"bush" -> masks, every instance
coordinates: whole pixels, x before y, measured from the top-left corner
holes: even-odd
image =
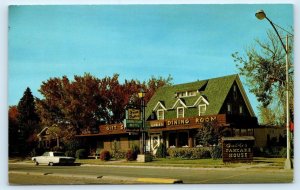
[[[59,146],[55,146],[51,149],[54,151],[60,151],[58,152],[63,151],[63,148],[61,146],[57,147]]]
[[[168,155],[172,158],[176,158],[193,159],[198,159],[211,158],[210,152],[210,148],[206,147],[202,147],[198,148],[169,148],[167,151]]]
[[[111,156],[109,151],[105,150],[103,150],[100,154],[100,158],[102,161],[106,161],[110,160]]]
[[[135,161],[137,158],[137,153],[130,149],[130,150],[127,151],[126,156],[126,160],[129,161]]]
[[[87,156],[87,151],[84,149],[78,149],[76,152],[75,157],[79,159],[83,159],[87,158],[88,154]]]
[[[286,155],[286,147],[281,147],[275,146],[277,147],[267,147],[262,149],[262,156],[269,157],[285,157]]]
[[[140,152],[140,149],[138,145],[134,144],[131,146],[131,150],[135,153],[136,153],[137,156]]]
[[[76,152],[69,150],[65,152],[65,155],[68,157],[75,157],[75,153]]]
[[[162,143],[163,144],[160,144],[157,150],[156,155],[157,158],[165,158],[167,154],[166,146]]]
[[[200,147],[202,148],[192,148],[191,151],[192,152],[191,159],[200,159],[211,158],[211,156],[209,148],[205,147]]]
[[[222,150],[221,146],[215,146],[211,148],[210,153],[210,154],[213,159],[217,159],[222,158]]]
[[[111,157],[117,159],[115,160],[122,159],[126,158],[126,151],[119,150],[118,152],[113,152]]]

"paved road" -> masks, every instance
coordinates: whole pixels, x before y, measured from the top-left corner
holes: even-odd
[[[209,168],[195,168],[189,169],[185,168],[155,167],[137,167],[115,166],[91,166],[87,165],[77,166],[35,166],[32,164],[9,164],[9,171],[15,172],[19,171],[28,172],[37,172],[50,173],[79,175],[112,176],[141,177],[164,178],[174,178],[183,180],[183,183],[197,183],[201,184],[212,183],[289,183],[293,181],[293,171],[289,171],[277,169],[255,168],[240,168],[236,169],[230,168],[217,169]]]

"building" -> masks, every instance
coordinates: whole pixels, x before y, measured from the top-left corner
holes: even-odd
[[[207,123],[214,123],[216,127],[226,127],[230,132],[232,136],[254,136],[254,130],[258,125],[256,118],[238,75],[230,75],[222,77],[188,83],[162,87],[157,90],[147,105],[145,115],[147,131],[146,138],[146,150],[154,154],[161,143],[165,143],[167,148],[174,147],[193,147],[200,146],[197,142],[195,137],[197,130]],[[125,150],[129,149],[133,143],[139,145],[140,141],[140,133],[126,129],[122,123],[117,124],[105,125],[99,126],[99,131],[94,134],[82,134],[78,136],[82,138],[90,145],[90,150],[101,149],[111,150],[116,147]]]

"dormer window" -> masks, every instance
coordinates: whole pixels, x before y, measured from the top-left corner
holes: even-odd
[[[158,111],[157,109],[157,120],[163,120],[164,118],[164,110],[163,109],[159,109]]]
[[[189,91],[188,94],[188,96],[196,96],[197,91]]]
[[[184,107],[178,107],[177,110],[177,118],[183,118],[184,116]]]
[[[206,109],[206,104],[200,104],[199,107],[199,116],[205,115]]]
[[[197,90],[193,91],[188,91],[182,92],[178,92],[177,95],[178,98],[185,97],[189,97],[196,96],[197,92]]]

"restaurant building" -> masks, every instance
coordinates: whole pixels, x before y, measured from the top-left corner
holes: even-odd
[[[161,143],[165,144],[167,148],[178,147],[194,147],[201,146],[197,141],[195,137],[199,128],[203,127],[206,123],[214,123],[214,127],[222,127],[227,128],[231,136],[254,136],[254,128],[258,127],[257,119],[254,113],[238,75],[230,75],[222,77],[188,83],[162,87],[158,89],[147,104],[145,113],[146,127],[146,150],[154,154]],[[116,144],[120,150],[128,150],[134,144],[140,145],[141,136],[139,132],[127,129],[122,122],[117,124],[101,125],[96,133],[89,133],[78,135],[82,138],[89,144],[91,150],[102,149],[111,150]]]

